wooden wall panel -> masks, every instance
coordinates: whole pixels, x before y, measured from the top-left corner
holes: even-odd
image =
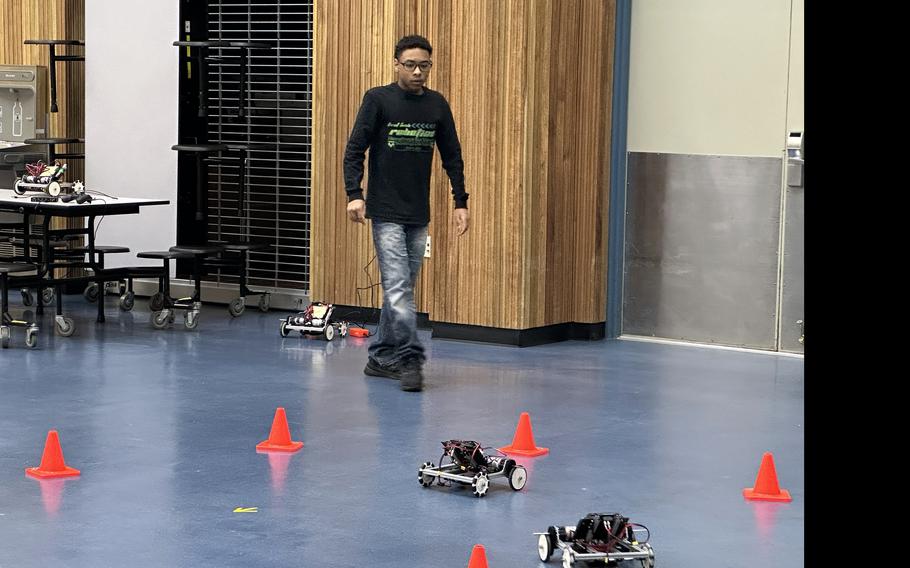
[[[368,227],[346,221],[342,161],[344,148],[365,90],[393,81],[393,46],[400,36],[410,33],[424,34],[434,46],[434,67],[427,86],[444,93],[452,107],[462,144],[472,226],[466,236],[454,237],[450,185],[437,155],[431,183],[432,257],[425,260],[416,295],[418,311],[427,312],[431,320],[519,330],[562,322],[601,322],[605,316],[606,230],[610,145],[610,112],[615,3],[597,0],[317,0],[314,63],[314,120],[312,254],[311,297],[341,304],[381,307],[380,289],[356,291],[379,281]]]
[[[542,309],[532,309],[530,327],[562,321],[572,321],[590,323],[603,321],[606,308],[606,225],[609,196],[609,178],[613,45],[615,5],[576,0],[557,2],[550,5],[551,44],[548,50],[550,77],[547,171],[547,240],[539,245],[546,248],[546,276],[543,285],[547,291],[539,297],[547,303]]]

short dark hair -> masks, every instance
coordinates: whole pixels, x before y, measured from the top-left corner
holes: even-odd
[[[424,49],[432,56],[432,47],[428,40],[424,37],[419,35],[408,35],[401,38],[396,44],[394,58],[398,59],[400,55],[404,50],[416,48]]]

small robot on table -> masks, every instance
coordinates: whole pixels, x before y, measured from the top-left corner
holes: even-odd
[[[65,182],[61,180],[67,168],[66,164],[57,161],[52,165],[48,165],[41,161],[31,164],[26,164],[26,174],[16,180],[14,186],[14,192],[19,195],[25,195],[28,191],[44,193],[51,197],[58,197],[65,189],[76,198],[83,195],[89,198],[81,181],[71,182]]]

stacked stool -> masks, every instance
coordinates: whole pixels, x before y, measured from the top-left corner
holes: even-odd
[[[170,248],[171,252],[187,252],[195,256],[194,272],[197,282],[196,289],[199,290],[199,277],[211,269],[226,268],[237,272],[239,280],[239,296],[231,301],[228,306],[229,313],[235,317],[239,316],[245,311],[246,297],[260,295],[259,309],[265,313],[269,308],[269,292],[253,290],[247,287],[247,272],[248,256],[251,251],[263,250],[272,246],[267,243],[237,242],[226,242],[203,245],[177,245]],[[172,146],[172,150],[193,154],[196,166],[196,183],[195,192],[196,202],[195,221],[206,222],[207,206],[204,184],[204,171],[203,162],[207,160],[220,161],[228,159],[221,154],[230,151],[238,152],[240,167],[238,201],[241,208],[246,190],[245,175],[249,146],[236,144],[179,144]]]
[[[239,295],[228,303],[228,311],[235,318],[245,312],[247,296],[260,296],[258,304],[260,311],[268,312],[271,293],[248,288],[248,266],[251,253],[271,248],[271,244],[250,242],[246,231],[248,220],[245,207],[248,187],[247,174],[251,149],[263,149],[276,145],[264,143],[225,142],[208,144],[203,143],[174,145],[172,149],[194,156],[196,176],[195,193],[195,222],[205,224],[208,213],[204,163],[225,164],[238,164],[237,189],[237,216],[241,219],[242,230],[237,241],[219,236],[217,242],[208,241],[208,232],[205,238],[197,236],[195,244],[171,246],[171,251],[188,251],[196,256],[197,266],[201,266],[203,273],[222,269],[239,279]],[[238,119],[247,119],[249,115],[250,81],[250,55],[255,50],[269,50],[274,46],[265,42],[214,40],[192,41],[174,41],[173,46],[186,48],[187,62],[194,70],[193,74],[197,81],[197,117],[202,118],[208,116],[209,109],[207,99],[209,92],[207,67],[208,61],[225,62],[233,53],[239,57],[238,103],[236,115]],[[219,108],[225,104],[219,86],[218,102]],[[202,242],[207,247],[218,247],[216,252],[201,246]],[[217,188],[221,189],[220,175]]]
[[[10,281],[10,275],[37,271],[37,266],[33,264],[0,262],[0,314],[2,314],[2,321],[0,321],[0,347],[8,348],[11,341],[11,328],[16,327],[22,327],[26,329],[26,345],[30,348],[37,347],[37,336],[39,328],[35,322],[15,319],[9,314],[9,300],[8,296]]]
[[[163,261],[163,273],[159,281],[159,292],[152,296],[149,303],[149,308],[152,313],[151,324],[156,329],[164,329],[173,322],[177,311],[184,310],[184,324],[187,329],[195,329],[198,325],[202,305],[200,294],[200,270],[198,256],[190,252],[174,251],[147,251],[136,254],[138,258],[159,259]],[[177,299],[173,298],[170,293],[170,261],[180,259],[194,259],[194,276],[195,286],[191,296]]]

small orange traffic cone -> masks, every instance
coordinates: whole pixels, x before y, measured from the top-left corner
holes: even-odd
[[[263,441],[256,445],[256,449],[262,451],[276,451],[293,452],[297,451],[303,447],[303,443],[299,441],[292,441],[284,407],[278,407],[276,411],[268,440]]]
[[[484,547],[477,543],[473,548],[469,563],[467,568],[488,568]]]
[[[59,441],[58,432],[55,430],[50,430],[47,436],[45,446],[40,465],[36,467],[25,469],[26,475],[40,479],[67,477],[76,476],[80,475],[80,471],[74,468],[66,466],[62,450]]]
[[[746,488],[742,490],[743,495],[746,499],[757,500],[791,502],[792,498],[787,490],[780,489],[778,481],[772,453],[770,452],[764,452],[759,471],[753,488]]]
[[[529,414],[526,412],[522,412],[511,445],[499,448],[501,452],[533,457],[543,455],[549,452],[549,448],[537,447],[535,444]]]

